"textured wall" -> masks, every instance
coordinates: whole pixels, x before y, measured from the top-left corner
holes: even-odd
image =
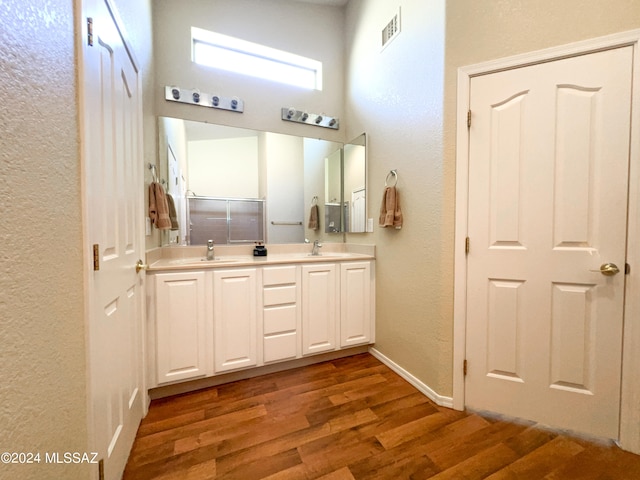
[[[153,6],[155,40],[156,79],[155,94],[157,114],[161,115],[301,136],[312,136],[334,141],[343,141],[343,128],[338,131],[281,121],[281,108],[292,106],[315,113],[323,113],[339,117],[343,117],[343,9],[286,0],[155,0]],[[323,91],[299,88],[198,65],[191,61],[191,25],[287,51],[323,62]],[[241,97],[245,103],[244,114],[169,102],[164,100],[164,85],[178,85],[185,88],[198,88],[204,92]]]
[[[72,5],[69,0],[3,0],[0,5],[0,97],[4,100],[0,115],[0,209],[2,213],[0,242],[0,451],[44,452],[86,451],[87,442],[85,380],[85,350],[83,320],[82,238],[79,159]],[[84,467],[41,465],[0,465],[0,478],[74,478]]]
[[[349,235],[349,242],[376,243],[376,315],[376,348],[439,393],[450,394],[452,341],[451,331],[453,271],[451,255],[442,253],[450,250],[454,217],[445,215],[443,208],[442,126],[443,120],[442,103],[444,43],[444,1],[400,0],[389,1],[351,0],[347,8],[346,27],[348,56],[346,73],[347,137],[353,138],[365,131],[368,137],[368,216],[374,218],[374,234]],[[405,223],[401,230],[378,228],[378,215],[386,177],[391,169],[398,169],[398,186]],[[401,5],[401,34],[382,50],[380,44],[381,31],[397,11]]]
[[[375,243],[377,247],[377,339],[376,348],[443,396],[452,395],[453,255],[455,209],[455,120],[457,67],[640,27],[640,0],[599,1],[505,0],[498,1],[452,0],[446,2],[359,0],[351,0],[347,8],[346,27],[346,126],[348,139],[364,131],[368,134],[369,217],[377,218],[384,180],[390,169],[398,169],[405,225],[400,232],[376,228],[373,234],[349,236],[349,241]],[[402,33],[382,51],[379,44],[380,32],[400,4],[402,8]]]
[[[447,221],[455,216],[456,77],[458,67],[518,54],[629,30],[640,28],[640,0],[564,0],[560,2],[552,0],[505,0],[497,1],[451,0],[447,2],[446,29],[445,120],[445,147],[443,185],[445,194],[444,217]],[[447,231],[448,244],[453,244],[453,228]],[[443,255],[448,257],[454,253],[446,250]],[[448,369],[448,364],[441,367]]]
[[[82,238],[81,179],[74,24],[74,2],[70,0],[0,0],[0,94],[3,104],[0,114],[0,277],[0,452],[85,452],[88,444]],[[37,465],[0,465],[0,479],[65,479],[88,478],[89,466],[43,464]],[[122,16],[134,41],[146,47],[137,52],[141,67],[150,67],[150,0],[127,2],[118,0],[127,7]]]
[[[448,189],[454,191],[455,148],[456,82],[457,71],[459,67],[508,56],[593,38],[619,32],[640,28],[640,0],[564,0],[560,2],[552,0],[505,0],[497,1],[453,0],[447,2],[447,27],[445,103],[445,149]],[[448,201],[448,210],[453,210],[453,193]]]

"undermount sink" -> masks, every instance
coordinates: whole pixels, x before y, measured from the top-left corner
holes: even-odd
[[[218,263],[231,263],[239,261],[233,258],[227,258],[217,257],[213,259],[209,260],[205,257],[189,257],[187,258],[182,258],[171,260],[168,263],[171,265],[184,265],[197,263],[202,262],[213,264]]]
[[[313,257],[338,258],[342,258],[354,256],[354,254],[353,253],[343,252],[328,252],[324,253],[320,253],[316,255],[310,253],[306,256]]]
[[[220,258],[218,257],[213,259],[201,258],[200,260],[204,262],[211,263],[228,263],[235,262],[239,261],[237,259],[229,258]]]

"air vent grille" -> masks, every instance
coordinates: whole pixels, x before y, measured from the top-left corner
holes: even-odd
[[[382,46],[383,48],[400,33],[401,29],[400,15],[400,11],[398,11],[389,22],[382,31]]]

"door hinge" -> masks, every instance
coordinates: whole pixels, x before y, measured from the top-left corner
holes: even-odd
[[[99,476],[99,480],[103,480],[105,479],[104,472],[104,459],[100,459],[98,463]]]
[[[93,20],[91,17],[87,17],[87,43],[89,46],[93,46]]]
[[[466,359],[463,362],[463,375],[465,376],[467,375],[468,367],[468,363]]]
[[[468,254],[470,250],[470,238],[468,237],[466,237],[465,242],[465,254]]]
[[[467,117],[467,125],[469,129],[471,126],[471,117],[472,113],[471,110],[468,110]]]
[[[625,264],[625,275],[629,275],[631,272],[631,268],[630,264],[626,263]]]
[[[94,244],[93,247],[93,270],[98,272],[100,268],[99,263],[99,244]]]

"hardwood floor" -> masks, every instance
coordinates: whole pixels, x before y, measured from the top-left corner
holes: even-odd
[[[236,479],[241,480],[312,479],[335,480],[360,479],[549,479],[640,479],[640,457],[623,451],[611,444],[597,443],[547,430],[526,422],[515,423],[439,407],[370,354],[355,356],[223,385],[187,394],[153,401],[149,413],[140,426],[124,475],[125,480],[159,479],[166,480]]]

